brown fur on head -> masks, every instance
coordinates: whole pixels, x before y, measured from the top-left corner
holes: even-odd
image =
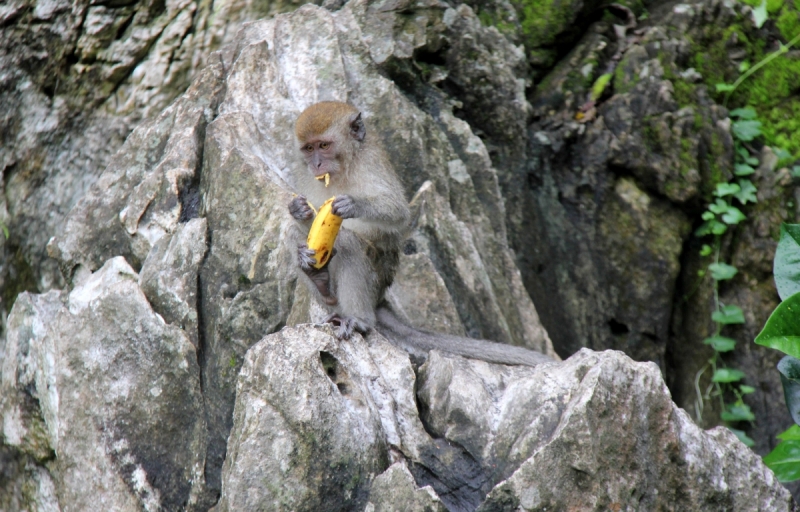
[[[365,142],[366,130],[359,111],[350,104],[339,102],[320,102],[309,107],[298,117],[295,129],[300,146],[300,151],[306,160],[309,169],[315,177],[327,176],[325,177],[338,182],[341,178],[336,175],[344,175],[350,168],[358,167],[354,163]]]
[[[353,106],[346,103],[334,101],[324,101],[312,105],[302,112],[296,121],[295,132],[298,140],[304,142],[327,132],[333,125],[357,116],[360,112]]]

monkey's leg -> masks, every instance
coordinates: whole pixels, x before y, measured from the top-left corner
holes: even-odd
[[[336,243],[338,252],[336,258],[332,259],[330,263],[334,292],[339,302],[336,313],[328,319],[337,326],[337,335],[340,339],[349,338],[354,330],[364,333],[375,324],[375,310],[378,300],[378,295],[383,293],[379,286],[377,275],[366,254],[366,248],[363,241],[351,231],[344,229],[340,233]]]
[[[309,249],[306,245],[302,244],[298,246],[298,256],[300,263],[300,267],[313,283],[327,305],[334,306],[338,304],[338,300],[332,293],[330,289],[331,276],[330,275],[330,264],[337,252],[334,247],[331,258],[328,261],[322,268],[317,269],[312,266],[317,261],[314,257],[315,251]]]

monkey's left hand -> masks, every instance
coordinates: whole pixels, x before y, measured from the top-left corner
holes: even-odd
[[[352,197],[348,195],[338,195],[334,200],[331,206],[331,212],[345,219],[359,217],[358,207]]]

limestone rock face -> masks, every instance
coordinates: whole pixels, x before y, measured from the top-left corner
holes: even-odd
[[[4,352],[0,401],[4,443],[44,466],[31,475],[39,490],[33,504],[43,507],[56,496],[61,510],[114,510],[201,509],[207,506],[204,485],[206,430],[196,351],[183,330],[167,323],[153,311],[137,283],[138,277],[122,257],[115,257],[69,293],[53,291],[41,296],[22,294],[9,318],[9,333]]]
[[[38,30],[49,44],[0,54],[3,73],[0,219],[12,235],[0,237],[2,300],[17,298],[0,335],[0,508],[12,510],[445,510],[636,509],[642,502],[655,509],[712,510],[715,503],[737,510],[791,510],[791,498],[756,457],[724,431],[702,432],[672,403],[655,365],[635,363],[619,353],[582,351],[568,361],[529,368],[496,365],[435,352],[416,360],[376,332],[339,342],[319,322],[322,310],[298,283],[288,203],[297,192],[296,173],[303,172],[292,130],[297,114],[317,100],[346,100],[361,109],[371,137],[382,140],[415,214],[395,283],[385,297],[399,316],[415,327],[525,347],[558,359],[528,291],[547,309],[564,348],[623,346],[635,356],[663,362],[665,337],[689,219],[672,202],[690,203],[702,187],[692,171],[674,173],[674,154],[655,161],[637,159],[636,150],[653,139],[666,148],[697,127],[689,119],[703,118],[703,134],[722,140],[715,157],[723,161],[730,141],[720,108],[706,101],[694,111],[676,109],[666,78],[648,53],[633,49],[621,62],[620,87],[591,125],[572,123],[568,70],[554,68],[548,82],[562,96],[527,96],[529,53],[482,20],[476,8],[427,0],[325,2],[259,21],[242,23],[261,9],[282,11],[288,4],[186,2],[160,4],[12,3],[0,8],[0,29],[18,43]],[[570,55],[571,62],[597,55],[598,32],[592,32]],[[51,56],[66,69],[30,70]],[[651,140],[638,139],[645,110]],[[608,166],[627,169],[624,178],[607,172]],[[562,115],[547,125],[551,109]],[[639,252],[641,238],[653,243]]]
[[[271,510],[618,510],[794,510],[794,501],[757,456],[723,428],[702,432],[673,402],[654,363],[636,363],[620,352],[583,350],[566,361],[530,367],[509,367],[433,352],[416,376],[405,354],[377,334],[338,342],[327,327],[303,325],[268,336],[249,350],[238,380],[234,418],[223,475],[221,499],[215,511],[265,508]]]

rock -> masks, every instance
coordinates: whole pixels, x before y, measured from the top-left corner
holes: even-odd
[[[422,512],[426,511],[437,512],[446,512],[447,509],[429,485],[418,489],[410,471],[404,462],[398,462],[393,464],[384,472],[375,478],[371,487],[369,500],[364,508],[365,512]]]
[[[272,510],[396,510],[400,499],[406,509],[489,510],[635,509],[716,510],[720,503],[733,510],[794,510],[792,498],[757,457],[725,428],[703,432],[672,401],[658,368],[653,363],[636,363],[620,352],[583,350],[566,361],[530,367],[498,365],[432,352],[416,378],[406,355],[377,334],[338,341],[327,327],[300,325],[266,337],[248,351],[238,382],[234,419],[223,476],[223,492],[217,511],[266,507]]]
[[[166,322],[184,329],[195,347],[199,348],[197,304],[197,288],[199,268],[206,252],[206,235],[207,223],[205,218],[194,218],[187,223],[178,225],[173,236],[165,236],[158,240],[143,264],[138,283],[155,311],[163,317]]]
[[[38,507],[54,506],[63,510],[113,509],[117,510],[207,508],[203,474],[205,458],[206,432],[197,355],[185,332],[166,323],[151,308],[137,283],[138,277],[122,257],[113,258],[69,293],[53,291],[43,295],[22,294],[10,316],[2,370],[2,391],[3,443],[36,461],[38,465],[27,463],[22,476],[36,482],[39,498],[33,498]]]

